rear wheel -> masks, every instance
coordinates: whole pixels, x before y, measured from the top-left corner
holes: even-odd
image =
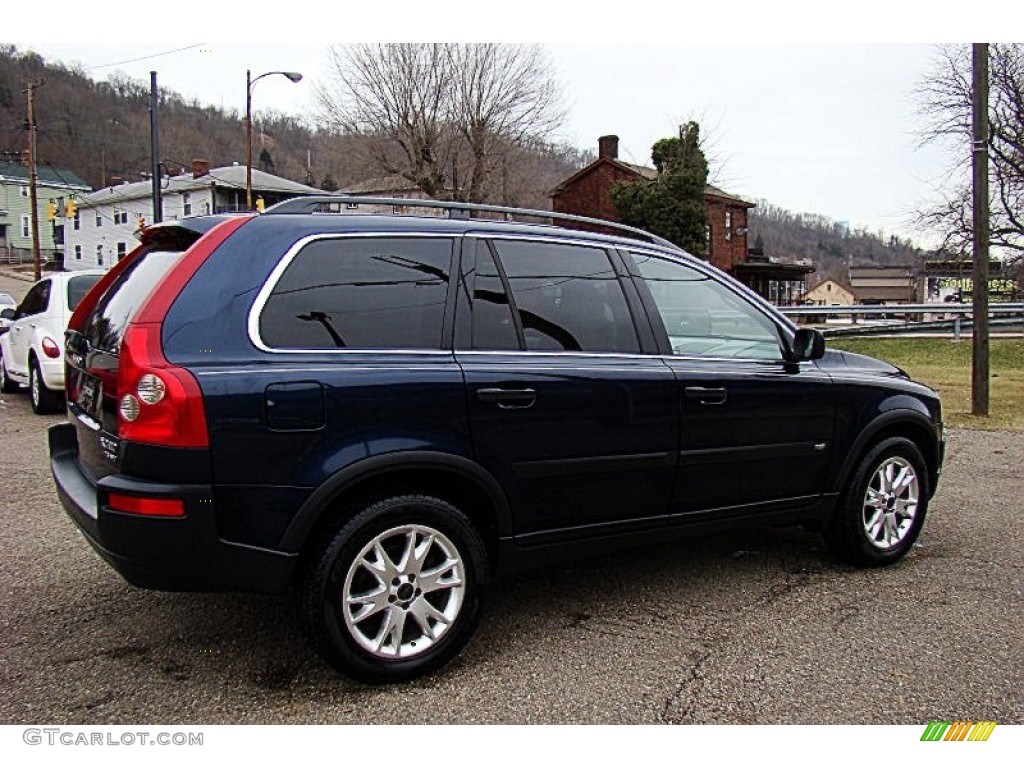
[[[387,498],[363,507],[332,536],[324,540],[312,561],[303,584],[303,616],[306,628],[319,653],[344,674],[367,683],[399,682],[428,673],[450,661],[462,650],[475,628],[488,575],[487,553],[474,526],[462,512],[444,500],[424,495],[406,495]]]
[[[851,564],[866,566],[883,566],[896,562],[908,552],[918,537],[925,518],[929,494],[927,466],[921,453],[915,444],[906,438],[893,437],[882,441],[865,456],[855,471],[837,510],[825,531],[825,539],[834,553]]]
[[[59,408],[62,398],[60,393],[49,390],[44,383],[37,360],[33,358],[30,360],[29,379],[30,398],[33,411],[37,414],[46,414],[55,412]]]

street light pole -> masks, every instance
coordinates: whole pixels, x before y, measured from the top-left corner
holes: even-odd
[[[251,77],[251,70],[247,70],[246,74],[247,82],[246,111],[247,159],[246,164],[246,203],[248,211],[253,209],[252,190],[252,90],[256,82],[266,76],[279,74],[284,76],[294,83],[298,82],[303,78],[302,74],[297,72],[277,71],[266,72],[254,78]]]

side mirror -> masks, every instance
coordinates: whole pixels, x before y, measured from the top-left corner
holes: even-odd
[[[16,317],[16,310],[12,308],[4,308],[0,313],[0,318],[7,320],[14,320]]]
[[[792,362],[799,362],[815,360],[823,357],[825,350],[825,340],[820,331],[808,328],[801,328],[796,331],[792,345]]]

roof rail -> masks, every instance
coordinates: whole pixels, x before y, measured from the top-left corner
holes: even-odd
[[[630,236],[679,251],[678,246],[663,238],[640,229],[615,222],[595,218],[549,211],[484,204],[426,199],[377,197],[350,195],[332,195],[299,196],[276,204],[266,209],[263,214],[341,213],[341,205],[361,204],[366,205],[385,205],[408,208],[430,208],[447,210],[449,219],[471,219],[474,212],[499,213],[508,216],[519,216],[576,222],[617,230]]]

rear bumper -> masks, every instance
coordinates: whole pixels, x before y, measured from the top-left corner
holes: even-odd
[[[63,357],[56,360],[40,356],[38,359],[40,363],[40,371],[42,380],[47,389],[63,392],[65,383],[65,370]]]
[[[145,588],[172,591],[236,591],[280,593],[290,588],[297,558],[293,555],[224,542],[217,534],[212,489],[209,485],[173,485],[140,480],[122,475],[111,475],[95,483],[83,472],[78,461],[77,435],[73,424],[65,423],[49,428],[49,443],[51,468],[59,498],[67,513],[97,553],[132,584]],[[106,503],[111,492],[154,499],[182,499],[186,513],[180,517],[159,517],[112,511]]]

